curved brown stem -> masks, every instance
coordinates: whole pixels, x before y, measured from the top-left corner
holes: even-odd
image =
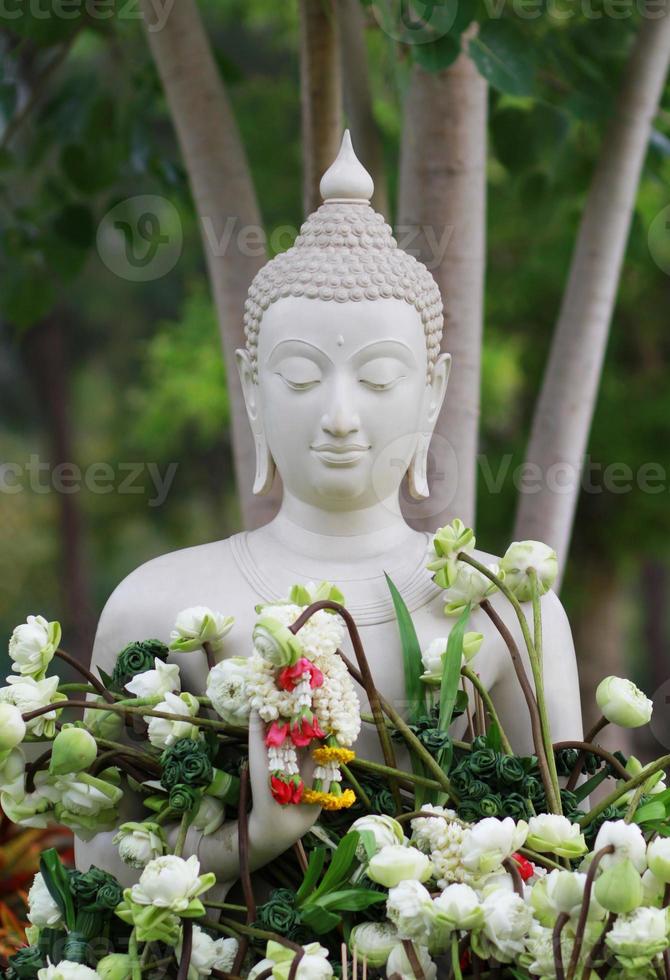
[[[566,784],[566,789],[570,791],[574,790],[586,758],[586,752],[582,751],[578,757]],[[583,742],[591,744],[597,736],[610,722],[602,715],[585,736]]]
[[[608,854],[614,852],[614,845],[608,845],[599,850],[594,856],[589,867],[586,878],[578,922],[576,927],[572,953],[568,970],[567,980],[572,980],[578,965],[584,938],[592,890],[596,872],[603,858]]]
[[[519,897],[524,898],[524,893],[523,881],[517,864],[511,856],[503,861],[503,865],[512,878],[515,892]]]
[[[178,974],[177,975],[177,980],[187,980],[191,958],[193,937],[193,923],[191,919],[187,918],[182,918],[182,949]]]
[[[90,774],[95,776],[109,765],[113,765],[122,768],[138,782],[142,782],[144,778],[139,770],[133,763],[133,757],[138,763],[138,765],[144,765],[147,771],[153,775],[160,773],[160,765],[151,766],[137,759],[137,755],[127,754],[114,749],[105,752],[98,756],[90,768]]]
[[[376,688],[356,623],[348,610],[340,604],[330,600],[321,600],[308,606],[289,629],[296,635],[302,627],[318,610],[325,609],[338,613],[345,622],[352,644],[358,665],[363,686],[365,690],[376,725],[381,748],[386,764],[393,768],[397,768],[393,746],[385,722],[379,693]],[[390,781],[398,813],[402,808],[397,783]]]
[[[25,773],[25,789],[26,793],[32,793],[35,789],[34,779],[36,774],[50,758],[52,753],[52,748],[49,748],[30,764],[26,766]]]
[[[203,648],[206,656],[208,668],[210,670],[214,667],[216,663],[216,659],[210,643],[208,642],[203,642]]]
[[[521,654],[514,638],[506,625],[487,599],[481,602],[480,607],[492,622],[502,637],[510,654],[515,672],[525,698],[530,716],[533,741],[547,800],[550,804],[554,799],[554,791],[544,746],[540,716],[536,700],[522,661]]]
[[[247,926],[256,920],[256,906],[251,879],[248,816],[248,809],[250,794],[250,777],[248,764],[244,763],[240,770],[240,786],[238,810],[238,836],[240,877],[247,910],[246,919]],[[239,974],[250,943],[248,936],[243,935],[240,939],[237,953],[232,970],[234,974]]]
[[[561,942],[561,935],[564,927],[569,920],[569,915],[566,913],[560,913],[557,917],[552,936],[552,944],[554,959],[556,976],[556,980],[565,980],[565,974],[563,962]]]
[[[306,953],[304,949],[301,945],[296,952],[291,965],[288,975],[288,980],[295,980],[300,962]]]
[[[55,656],[58,657],[77,671],[85,678],[108,703],[113,703],[115,700],[114,695],[108,691],[102,682],[90,671],[69,654],[60,648],[55,651]]]
[[[402,940],[403,949],[412,968],[413,973],[416,980],[426,980],[424,972],[422,968],[412,941],[407,939]]]
[[[607,917],[604,927],[597,940],[587,956],[581,976],[581,980],[587,980],[604,950],[606,936],[614,923],[616,917],[616,913],[610,912]]]
[[[613,754],[600,746],[585,741],[573,740],[568,740],[556,743],[553,747],[555,751],[568,748],[580,749],[584,757],[589,753],[595,754],[607,762],[617,773],[623,780],[630,780],[632,776]],[[569,778],[572,779],[575,769]]]

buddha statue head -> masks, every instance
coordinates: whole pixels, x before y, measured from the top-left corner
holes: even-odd
[[[426,473],[429,442],[445,395],[450,363],[449,355],[439,353],[443,326],[442,303],[437,284],[425,266],[397,246],[390,227],[369,204],[374,188],[372,179],[355,156],[347,130],[337,158],[321,180],[320,189],[324,202],[303,224],[293,246],[267,263],[252,281],[245,307],[246,349],[237,352],[238,366],[256,449],[255,493],[268,492],[277,466],[286,489],[303,502],[328,510],[362,509],[383,501],[397,502],[401,480],[408,471],[410,492],[417,500],[429,495]]]

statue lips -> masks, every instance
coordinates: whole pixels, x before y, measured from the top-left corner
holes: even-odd
[[[368,445],[354,444],[320,444],[310,446],[312,451],[324,461],[327,465],[336,466],[352,466],[361,459],[363,455],[369,451],[371,447]]]

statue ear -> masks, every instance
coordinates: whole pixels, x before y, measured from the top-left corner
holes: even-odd
[[[411,496],[418,500],[429,498],[429,489],[427,477],[428,454],[432,435],[444,401],[451,367],[451,355],[446,353],[439,356],[432,370],[431,379],[426,388],[423,418],[424,424],[424,430],[419,434],[416,448],[408,470],[409,491]]]
[[[255,443],[256,469],[253,487],[253,493],[257,495],[267,494],[271,489],[275,472],[275,464],[269,449],[262,420],[260,405],[258,384],[254,379],[253,369],[248,351],[244,349],[238,349],[235,355],[248,417]]]

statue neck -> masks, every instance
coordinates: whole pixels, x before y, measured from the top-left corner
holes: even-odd
[[[267,527],[268,533],[290,552],[309,558],[322,558],[326,555],[330,561],[351,563],[372,560],[395,553],[412,543],[416,545],[417,533],[408,526],[401,514],[397,497],[379,503],[374,506],[359,510],[326,511],[303,502],[285,490],[281,508],[277,516]]]

